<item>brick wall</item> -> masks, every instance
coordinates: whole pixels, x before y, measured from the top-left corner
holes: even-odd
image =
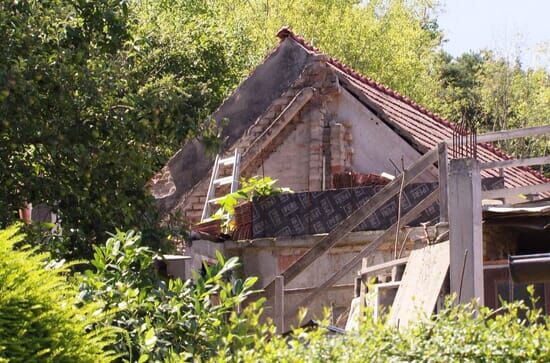
[[[304,166],[308,165],[309,161],[309,150],[310,130],[309,125],[303,122],[299,122],[296,126],[296,128],[284,142],[271,154],[268,157],[256,171],[256,175],[263,176],[270,176],[279,180],[278,185],[291,188],[294,191],[305,191],[309,189],[308,170]]]
[[[271,147],[265,158],[251,169],[241,171],[241,177],[249,177],[255,175],[264,175],[279,179],[279,185],[289,187],[296,191],[321,190],[323,177],[323,127],[328,125],[328,112],[326,106],[330,99],[338,90],[338,82],[337,78],[324,62],[322,56],[306,66],[302,75],[294,84],[270,105],[248,130],[244,136],[226,151],[227,156],[237,147],[241,150],[247,150],[251,143],[260,137],[271,137],[263,134],[264,130],[277,121],[277,118],[300,90],[306,87],[313,87],[316,91],[316,95],[285,129],[283,137],[279,134],[279,139]],[[199,222],[202,213],[209,183],[209,176],[196,185],[180,202],[174,210],[181,212],[192,222]],[[327,187],[331,186],[331,180],[326,180]]]

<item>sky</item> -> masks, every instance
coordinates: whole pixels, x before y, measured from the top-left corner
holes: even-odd
[[[499,54],[513,58],[519,53],[522,63],[527,66],[534,67],[538,66],[550,69],[550,0],[442,0],[443,8],[438,17],[438,23],[443,30],[448,41],[443,48],[455,57],[465,52],[488,48],[499,52]],[[522,44],[521,52],[518,52],[518,44]]]

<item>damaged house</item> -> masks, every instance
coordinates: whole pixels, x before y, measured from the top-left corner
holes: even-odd
[[[508,258],[512,255],[550,252],[547,225],[540,221],[549,215],[541,189],[531,187],[549,182],[541,174],[520,163],[512,164],[507,155],[482,140],[471,147],[475,154],[461,153],[451,147],[453,138],[463,137],[463,131],[396,92],[361,75],[311,46],[284,27],[277,35],[281,42],[218,109],[212,117],[223,125],[223,149],[218,158],[209,155],[199,140],[193,140],[185,144],[153,179],[151,189],[161,211],[166,214],[179,213],[195,224],[208,217],[209,199],[234,190],[238,177],[268,176],[278,180],[278,185],[291,188],[295,193],[256,198],[251,204],[251,222],[230,238],[200,235],[186,247],[186,273],[215,257],[215,251],[241,258],[243,276],[257,276],[268,300],[266,314],[274,318],[281,332],[289,327],[298,306],[307,306],[312,317],[319,316],[324,307],[331,307],[335,322],[342,324],[358,304],[370,304],[366,298],[368,277],[377,276],[375,307],[394,304],[396,311],[408,310],[400,306],[411,300],[411,283],[427,283],[434,290],[426,301],[426,313],[431,313],[441,301],[440,293],[458,291],[454,277],[460,274],[460,300],[477,297],[491,306],[498,306],[498,296],[511,295]],[[550,286],[542,282],[536,287],[544,308],[550,312]],[[519,194],[529,194],[535,206],[504,209],[503,204],[526,202]],[[448,160],[467,159],[465,179],[453,179],[460,168]],[[411,272],[413,261],[420,267],[427,265],[426,258],[433,262],[433,269]],[[520,192],[501,195],[485,193],[519,187]],[[482,206],[481,194],[493,200],[491,207]],[[453,247],[453,227],[463,240]],[[457,208],[464,208],[469,212],[457,217]],[[510,165],[477,166],[501,162]],[[509,217],[518,223],[502,222]],[[223,163],[229,164],[224,175]],[[474,178],[469,168],[473,162]],[[453,210],[457,202],[465,203]]]

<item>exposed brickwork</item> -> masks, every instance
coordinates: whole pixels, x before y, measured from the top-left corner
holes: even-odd
[[[251,168],[241,170],[241,177],[247,177],[264,174],[280,180],[280,185],[288,186],[295,190],[320,190],[322,186],[323,172],[322,141],[323,127],[328,125],[327,117],[326,104],[329,98],[338,91],[338,79],[332,70],[327,66],[325,57],[319,56],[305,68],[302,75],[290,88],[274,101],[247,131],[245,135],[225,153],[229,155],[238,147],[243,155],[242,165],[246,160],[247,152],[253,144],[257,145],[261,142],[269,141],[269,147],[261,151]],[[195,186],[181,201],[174,210],[182,212],[184,216],[192,222],[198,222],[201,216],[207,192],[210,175]],[[281,122],[280,117],[282,113],[299,94],[301,90],[309,87],[315,89],[315,96],[288,124],[280,133],[273,135],[265,131],[273,127],[274,123]],[[329,179],[326,185],[330,185]]]
[[[353,154],[352,143],[352,135],[350,131],[351,125],[350,123],[331,122],[330,128],[331,136],[331,170],[332,174],[342,173],[351,170]]]
[[[293,125],[293,130],[281,145],[265,159],[257,170],[255,175],[270,176],[279,180],[278,185],[288,187],[295,191],[307,191],[309,187],[308,173],[305,167],[309,162],[309,136],[310,130],[308,124],[298,119],[297,124]]]
[[[308,176],[309,174],[308,190],[322,190],[323,168],[323,159],[322,155],[323,143],[323,129],[325,122],[325,118],[326,114],[324,108],[321,107],[311,110],[307,115],[306,119],[310,129],[309,151]]]

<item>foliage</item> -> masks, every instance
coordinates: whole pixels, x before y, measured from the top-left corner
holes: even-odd
[[[432,320],[414,325],[408,329],[397,330],[386,325],[381,321],[376,322],[369,318],[365,318],[358,331],[342,335],[329,335],[323,328],[310,333],[298,328],[291,340],[279,337],[273,338],[264,337],[257,340],[253,349],[241,350],[238,355],[238,360],[246,362],[402,362],[541,362],[550,360],[550,348],[547,343],[550,338],[550,318],[541,315],[540,311],[527,309],[524,303],[504,304],[506,313],[499,314],[487,308],[473,309],[473,305],[464,305],[449,307]],[[234,358],[224,357],[226,361]],[[525,319],[521,317],[527,311]]]
[[[116,341],[111,348],[123,355],[124,360],[144,362],[148,360],[159,361],[169,359],[204,359],[214,357],[221,352],[229,353],[251,344],[256,337],[261,300],[238,312],[240,304],[253,293],[252,287],[257,279],[251,278],[229,282],[228,277],[238,265],[236,257],[226,260],[218,254],[218,263],[212,266],[204,266],[204,275],[195,277],[197,281],[177,279],[166,281],[158,277],[154,270],[154,254],[150,249],[141,245],[141,236],[131,231],[126,233],[120,232],[110,237],[104,247],[96,247],[92,264],[96,270],[86,271],[81,277],[81,294],[84,300],[102,303],[106,311],[114,309],[115,313],[106,324],[111,324],[121,329]]]
[[[106,348],[113,340],[113,330],[107,326],[91,331],[90,327],[106,318],[107,314],[98,312],[99,306],[95,304],[81,304],[76,287],[67,281],[68,268],[61,263],[48,262],[49,258],[47,254],[37,254],[27,247],[14,249],[14,245],[24,243],[26,237],[18,232],[18,227],[13,226],[0,232],[0,361],[21,362],[41,361],[46,362],[108,362],[116,357]]]
[[[243,178],[241,180],[241,187],[235,192],[227,194],[219,199],[217,203],[222,207],[216,212],[215,217],[221,218],[223,216],[233,216],[235,212],[235,206],[241,202],[246,201],[251,201],[256,197],[276,195],[282,193],[289,193],[293,192],[289,188],[283,187],[274,187],[277,181],[268,176],[264,177],[254,176],[247,179]]]
[[[6,1],[0,4],[0,120],[0,225],[7,225],[17,218],[17,210],[26,200],[36,205],[44,203],[54,208],[62,220],[63,240],[70,258],[91,257],[90,243],[103,240],[107,230],[139,226],[147,237],[147,242],[156,248],[165,236],[165,231],[157,229],[159,218],[146,185],[151,177],[187,138],[199,135],[204,140],[216,139],[216,134],[210,131],[210,123],[202,121],[219,103],[236,81],[225,51],[226,43],[212,18],[198,6],[178,12],[178,19],[161,12],[159,5],[119,0]]]
[[[505,129],[539,126],[547,124],[550,119],[550,76],[545,69],[523,69],[518,60],[512,61],[487,50],[476,53],[465,54],[455,59],[445,55],[444,65],[441,70],[441,90],[435,107],[443,116],[453,121],[458,122],[464,119],[473,120],[478,126],[479,132],[495,131]],[[506,151],[516,157],[540,156],[547,155],[550,150],[550,143],[546,137],[520,139],[499,143]]]
[[[427,103],[435,93],[436,73],[432,70],[437,59],[435,51],[441,42],[442,36],[433,15],[438,6],[437,1],[372,0],[368,1],[348,0],[317,0],[295,1],[241,0],[221,1],[208,1],[216,10],[215,15],[231,35],[240,34],[235,40],[243,52],[241,56],[249,60],[246,70],[256,65],[274,45],[274,36],[281,27],[289,26],[306,40],[326,53],[338,59],[377,81],[393,88],[418,101]],[[242,41],[245,36],[249,41]]]

